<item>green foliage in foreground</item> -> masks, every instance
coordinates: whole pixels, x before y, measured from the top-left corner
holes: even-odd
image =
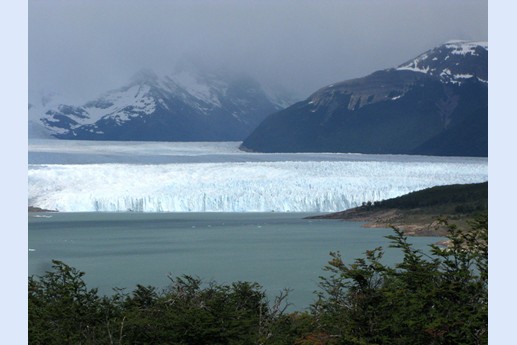
[[[427,256],[411,247],[403,233],[395,229],[391,239],[393,247],[399,248],[403,254],[402,262],[390,267],[381,264],[383,251],[380,247],[366,252],[365,258],[356,259],[352,264],[345,264],[339,253],[331,253],[332,258],[324,270],[314,304],[307,312],[286,313],[286,293],[282,293],[276,300],[270,303],[260,285],[241,281],[228,285],[212,283],[204,284],[199,279],[188,276],[172,279],[169,287],[161,292],[151,286],[139,286],[131,293],[117,292],[112,296],[99,296],[96,289],[88,289],[82,278],[84,274],[62,262],[53,261],[53,270],[40,277],[29,277],[29,344],[312,344],[488,344],[488,227],[487,214],[473,222],[471,231],[463,232],[449,225],[450,246],[446,248],[432,246],[431,255]]]

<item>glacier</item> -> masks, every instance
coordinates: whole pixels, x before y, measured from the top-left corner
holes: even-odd
[[[240,152],[236,148],[239,143],[181,143],[148,143],[136,145],[133,153],[130,145],[93,142],[84,146],[76,142],[73,147],[59,140],[29,145],[30,156],[28,171],[28,205],[64,212],[310,212],[318,213],[339,211],[358,206],[365,202],[383,200],[437,185],[484,182],[488,180],[487,158],[436,157],[383,155],[325,154],[257,154]],[[76,157],[88,157],[88,163],[77,164],[81,159]],[[97,147],[97,153],[88,149],[88,145]],[[157,157],[161,157],[158,164],[153,163]],[[62,157],[75,157],[70,165],[70,159]]]

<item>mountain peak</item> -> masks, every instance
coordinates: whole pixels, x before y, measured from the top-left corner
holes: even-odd
[[[482,49],[488,50],[488,42],[486,41],[477,41],[457,40],[450,40],[443,44],[443,45],[449,48],[462,47],[460,48],[465,49],[463,53],[469,53],[474,54],[473,48],[479,47],[484,48]]]
[[[364,77],[341,81],[319,89],[308,98],[266,118],[242,144],[243,149],[259,152],[352,152],[372,154],[415,154],[457,156],[487,156],[488,84],[488,46],[487,42],[449,41],[422,54],[394,68],[374,72]]]
[[[439,78],[442,82],[447,83],[460,84],[470,79],[479,81],[484,83],[488,83],[488,42],[476,41],[452,40],[425,52],[414,58],[396,67],[397,70],[407,70],[422,73]]]
[[[275,99],[266,94],[258,82],[249,81],[245,82],[222,73],[203,73],[201,69],[183,68],[174,74],[161,77],[149,69],[143,69],[137,72],[125,86],[106,92],[102,95],[81,105],[57,104],[47,107],[36,108],[33,103],[30,111],[35,117],[35,123],[39,123],[53,136],[64,139],[100,140],[138,140],[191,141],[220,140],[225,141],[242,140],[261,121],[269,114],[281,109]]]

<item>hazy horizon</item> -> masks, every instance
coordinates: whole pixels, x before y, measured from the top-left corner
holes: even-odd
[[[365,75],[377,70],[396,66],[438,45],[453,39],[488,41],[488,2],[475,0],[447,1],[439,0],[414,2],[409,0],[381,1],[187,1],[99,1],[95,0],[67,1],[43,1],[29,0],[28,22],[29,72],[29,97],[44,92],[54,92],[73,102],[83,102],[108,90],[123,86],[139,69],[150,69],[161,75],[172,73],[180,61],[196,60],[212,68],[222,68],[235,73],[246,73],[266,86],[280,85],[300,98],[305,98],[321,87],[336,82]]]

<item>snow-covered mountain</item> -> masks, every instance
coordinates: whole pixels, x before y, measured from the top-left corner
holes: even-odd
[[[47,135],[62,139],[103,140],[200,141],[221,141],[242,140],[268,115],[290,104],[288,98],[264,90],[259,83],[248,77],[225,75],[221,73],[202,73],[192,67],[161,78],[150,70],[143,70],[136,74],[128,84],[118,89],[107,92],[100,97],[81,105],[66,104],[42,99],[29,105],[29,133],[39,137]]]
[[[488,152],[488,43],[482,42],[450,41],[426,52],[396,67],[378,71],[364,77],[343,81],[321,88],[306,99],[267,117],[243,143],[242,149],[263,152],[337,152],[471,156],[486,156]]]
[[[408,70],[423,73],[438,78],[445,83],[453,83],[460,84],[472,78],[484,83],[488,83],[488,65],[480,62],[488,60],[488,42],[472,42],[457,40],[453,40],[424,53],[413,59],[397,67],[396,70]]]

